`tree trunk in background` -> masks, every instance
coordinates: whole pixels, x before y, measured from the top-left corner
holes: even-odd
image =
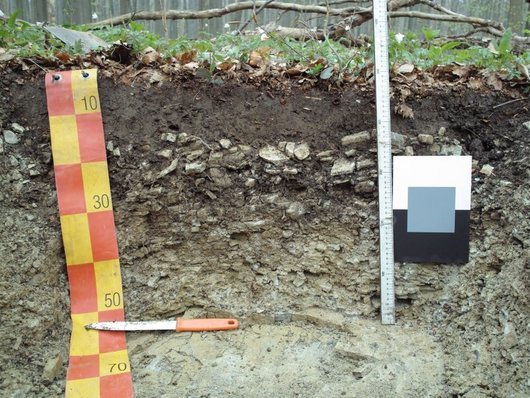
[[[54,12],[54,20],[55,24],[59,25],[64,24],[65,15],[64,14],[64,0],[57,0],[55,1]]]
[[[528,14],[528,6],[526,0],[510,0],[508,15],[508,27],[510,27],[515,34],[522,35],[523,31],[525,27],[526,21]]]
[[[84,24],[92,22],[92,16],[91,1],[81,0],[70,0],[66,2],[71,3],[71,5],[74,10],[71,17],[74,24]]]
[[[36,22],[46,22],[48,19],[48,2],[44,0],[33,0],[32,3],[33,12],[32,19]]]
[[[124,14],[128,13],[132,11],[131,3],[130,0],[120,0],[119,3],[119,10],[120,14]]]
[[[26,18],[30,19],[30,9],[29,4],[27,0],[16,0],[16,9],[20,11],[18,18],[22,18],[22,19]]]

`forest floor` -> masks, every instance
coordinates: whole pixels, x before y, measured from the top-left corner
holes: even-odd
[[[225,74],[208,80],[185,73],[170,75],[151,69],[117,71],[101,68],[99,81],[127,320],[170,319],[179,316],[231,316],[242,323],[238,331],[207,333],[128,333],[127,338],[135,392],[137,397],[530,397],[530,107],[527,84],[504,81],[501,76],[471,69],[439,68],[430,73],[398,74],[393,77],[393,152],[397,155],[471,155],[473,159],[470,260],[466,265],[396,264],[397,325],[384,327],[379,320],[378,220],[374,90],[370,82],[352,81],[341,86],[279,74]],[[0,259],[0,309],[0,390],[3,397],[52,397],[64,395],[70,332],[69,295],[53,174],[43,71],[29,64],[0,64]],[[161,174],[177,158],[175,170]],[[343,140],[344,136],[360,133],[357,140]]]

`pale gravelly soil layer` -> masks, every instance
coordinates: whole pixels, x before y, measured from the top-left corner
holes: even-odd
[[[127,335],[135,388],[138,397],[530,397],[530,257],[530,172],[530,113],[528,99],[494,107],[513,99],[513,93],[450,85],[405,94],[407,107],[414,112],[414,119],[394,115],[394,154],[423,155],[471,154],[474,158],[470,263],[462,265],[399,264],[396,270],[397,326],[381,326],[378,320],[378,252],[375,117],[374,92],[368,87],[351,85],[338,89],[302,88],[293,83],[287,91],[219,79],[213,83],[191,78],[150,87],[138,80],[131,86],[101,76],[99,81],[128,320],[167,319],[178,316],[235,316],[243,326],[236,332],[202,334],[148,333]],[[63,395],[70,333],[68,286],[57,210],[42,73],[30,74],[4,68],[0,81],[0,186],[0,286],[0,390],[5,397],[53,397]]]

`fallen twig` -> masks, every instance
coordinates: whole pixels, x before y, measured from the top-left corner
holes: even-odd
[[[519,98],[508,101],[505,102],[497,105],[492,108],[492,109],[496,109],[501,107],[507,105],[520,101],[527,100],[529,99],[529,97],[525,97],[523,98]]]

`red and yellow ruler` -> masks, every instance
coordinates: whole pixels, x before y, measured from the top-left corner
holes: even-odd
[[[84,326],[94,322],[124,320],[124,310],[119,258],[108,173],[103,126],[97,84],[97,69],[82,71],[56,72],[46,74],[46,88],[55,176],[60,217],[70,290],[72,327],[69,362],[66,386],[66,397],[128,398],[133,396],[132,381],[124,332],[87,331]]]

